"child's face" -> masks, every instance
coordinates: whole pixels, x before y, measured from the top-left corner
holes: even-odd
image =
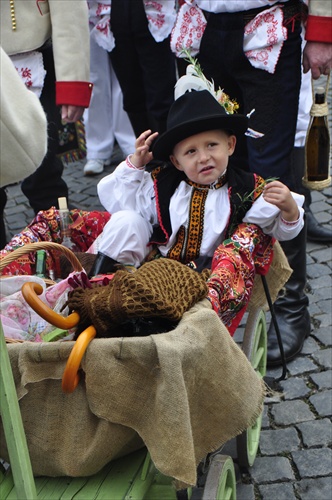
[[[194,182],[199,184],[208,185],[218,180],[221,175],[225,172],[228,164],[229,156],[233,154],[237,138],[233,135],[228,135],[225,131],[219,130],[213,130],[196,134],[185,139],[177,144],[174,148],[173,153],[170,157],[170,159],[176,168],[184,172],[189,179]]]

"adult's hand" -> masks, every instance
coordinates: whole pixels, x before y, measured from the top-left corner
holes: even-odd
[[[311,71],[313,79],[317,79],[322,75],[329,75],[332,67],[332,44],[328,43],[317,42],[311,41],[307,41],[303,53],[303,70],[306,74],[310,69]]]
[[[85,108],[80,106],[66,105],[62,105],[61,108],[61,117],[63,121],[68,123],[73,122],[80,120],[83,115],[84,110]]]

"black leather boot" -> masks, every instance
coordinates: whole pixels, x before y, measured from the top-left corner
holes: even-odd
[[[283,347],[286,361],[292,360],[301,352],[305,338],[310,334],[310,317],[308,309],[309,300],[304,291],[306,280],[306,225],[298,236],[292,240],[281,243],[293,273],[285,286],[286,290],[284,296],[279,297],[274,304],[274,308],[281,336],[283,343]],[[268,366],[275,366],[282,365],[282,361],[276,332],[272,322],[268,331],[268,345],[267,362]]]
[[[99,275],[104,274],[110,274],[122,267],[118,262],[104,254],[100,252],[98,252],[97,256],[91,269],[88,275],[89,278]]]
[[[332,230],[330,230],[321,225],[316,219],[310,208],[310,205],[308,204],[306,198],[304,205],[306,215],[307,223],[307,239],[310,241],[325,244],[332,244]]]

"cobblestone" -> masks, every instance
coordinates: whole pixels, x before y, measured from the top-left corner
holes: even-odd
[[[296,498],[293,485],[290,483],[277,483],[269,485],[263,485],[258,488],[261,494],[261,498],[264,500],[278,499],[279,500],[295,500]]]
[[[331,370],[327,370],[322,372],[309,375],[311,379],[317,387],[319,389],[323,389],[330,388],[332,385],[332,372]]]
[[[294,479],[294,474],[289,460],[285,457],[280,457],[277,456],[273,457],[257,457],[251,469],[251,475],[257,483],[263,483],[292,480]]]
[[[294,427],[289,427],[284,429],[263,431],[261,432],[260,441],[260,449],[261,455],[273,455],[287,451],[297,450],[299,446],[300,442],[298,435]]]
[[[310,389],[307,387],[306,382],[303,378],[293,377],[282,382],[281,385],[283,389],[284,396],[286,400],[299,399],[297,398],[306,397],[310,393]]]
[[[278,425],[285,426],[309,420],[313,420],[315,418],[308,405],[308,404],[303,401],[299,400],[289,401],[282,402],[278,404],[273,405],[271,412],[274,419],[275,424]]]
[[[325,368],[332,368],[332,349],[324,349],[317,352],[314,352],[313,355],[314,360],[320,365]]]
[[[313,395],[309,399],[311,403],[314,407],[316,411],[319,416],[332,416],[332,390],[327,390],[329,391],[323,391]]]
[[[301,423],[296,426],[299,431],[301,435],[304,446],[309,448],[319,446],[330,446],[332,443],[332,424],[330,419],[325,418],[325,419]]]
[[[290,375],[295,376],[303,373],[315,371],[318,369],[317,365],[308,357],[299,356],[288,364],[288,368]]]
[[[292,452],[292,457],[296,466],[301,477],[305,478],[307,477],[328,476],[332,474],[332,450],[329,448],[322,448],[318,449],[311,449]]]
[[[332,486],[332,481],[331,477],[326,477],[324,478],[319,478],[303,480],[296,484],[296,490],[301,500],[330,500],[331,496]]]

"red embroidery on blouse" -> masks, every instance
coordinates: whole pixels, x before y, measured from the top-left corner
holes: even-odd
[[[167,243],[169,239],[169,235],[166,229],[163,225],[162,222],[162,218],[160,208],[160,204],[158,194],[157,183],[157,179],[154,179],[154,190],[156,198],[155,197],[156,201],[157,216],[160,226],[161,230],[162,230],[166,237],[166,241]],[[150,241],[148,245],[151,245],[159,242]]]
[[[44,2],[47,0],[36,0],[36,4],[40,14],[41,15],[43,16],[43,14],[39,5],[40,2]]]

